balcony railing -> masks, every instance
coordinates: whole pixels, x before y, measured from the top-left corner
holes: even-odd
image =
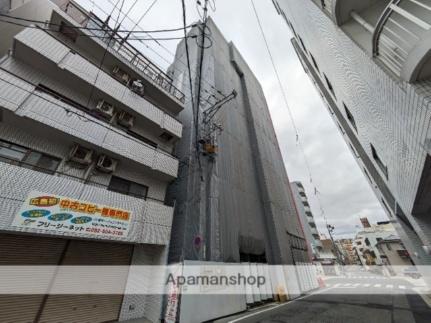
[[[374,31],[373,38],[373,55],[379,59],[382,63],[398,77],[407,81],[413,81],[411,73],[405,71],[410,55],[417,45],[423,41],[422,39],[425,33],[431,29],[431,6],[423,3],[422,0],[392,0],[383,13]],[[421,62],[422,57],[418,57],[416,61],[417,65]]]
[[[127,39],[114,30],[92,13],[87,12],[72,1],[68,1],[59,7],[80,25],[85,28],[94,35],[106,44],[107,44],[124,59],[130,63],[145,75],[152,83],[157,85],[173,96],[183,104],[185,101],[185,95],[177,88],[173,84],[173,80],[127,41]]]

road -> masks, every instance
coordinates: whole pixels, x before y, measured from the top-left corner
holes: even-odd
[[[216,321],[218,323],[245,323],[251,323],[255,322],[264,323],[280,323],[289,322],[298,323],[302,322],[329,323],[359,322],[372,323],[427,323],[431,322],[431,310],[421,297],[412,291],[415,286],[413,280],[399,279],[391,279],[379,276],[359,274],[348,277],[326,279],[327,288],[285,304],[268,306],[263,309],[255,309],[240,315]]]

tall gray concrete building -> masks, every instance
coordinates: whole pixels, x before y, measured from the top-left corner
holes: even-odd
[[[262,88],[255,76],[233,43],[227,41],[210,18],[205,33],[209,35],[204,45],[192,39],[188,41],[191,64],[194,100],[197,101],[199,84],[200,58],[203,54],[200,107],[197,114],[191,102],[184,40],[177,46],[176,59],[169,71],[178,88],[187,96],[185,109],[178,117],[184,126],[184,134],[176,152],[181,162],[179,177],[171,191],[177,202],[170,247],[170,261],[191,260],[226,262],[255,262],[275,264],[289,264],[308,261],[305,242],[279,146]],[[227,97],[234,90],[237,96],[222,106],[212,119],[210,114],[217,106],[217,102]],[[189,34],[200,34],[199,28],[194,28]]]
[[[431,7],[429,1],[417,0],[392,1],[388,0],[273,0],[276,9],[295,35],[292,42],[305,70],[316,86],[363,172],[406,246],[416,264],[430,264],[431,232],[431,127],[430,97],[431,91],[430,75],[431,67],[430,52]]]
[[[173,154],[174,145],[182,137],[182,126],[175,116],[184,108],[184,96],[173,84],[172,79],[131,44],[113,31],[113,24],[85,10],[73,1],[28,0],[12,2],[7,15],[35,21],[34,26],[22,27],[22,20],[1,18],[0,29],[1,58],[0,63],[0,265],[123,265],[166,265],[174,207],[165,203],[165,194],[168,186],[177,176],[179,161]],[[111,295],[21,295],[1,295],[0,300],[0,322],[101,322],[145,318],[155,323],[161,318],[162,295]],[[54,273],[38,279],[48,290],[62,285],[62,277]],[[132,284],[126,276],[118,285],[124,290]],[[149,283],[154,277],[140,277]]]
[[[300,182],[292,182],[291,185],[292,190],[299,216],[302,227],[303,228],[309,251],[311,256],[315,259],[319,258],[319,254],[322,250],[323,246],[320,240],[320,235],[317,228],[308,200],[303,184]]]

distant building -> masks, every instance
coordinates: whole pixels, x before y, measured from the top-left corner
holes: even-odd
[[[362,217],[364,218],[360,218],[360,220],[362,224],[363,228],[370,228],[371,226],[371,225],[367,217]]]
[[[390,269],[392,273],[401,274],[406,267],[407,266],[411,266],[413,263],[408,252],[401,241],[398,236],[394,235],[390,235],[384,239],[379,241],[376,246],[380,253],[380,256],[384,265],[387,265]]]
[[[273,0],[276,9],[294,35],[291,41],[304,68],[315,85],[335,123],[381,204],[416,264],[431,264],[431,168],[431,113],[429,113],[431,101],[431,41],[428,33],[431,28],[431,13],[429,1],[406,0],[402,1],[380,0]]]
[[[322,244],[320,240],[320,235],[317,228],[313,215],[311,211],[310,205],[306,195],[304,187],[301,182],[293,182],[289,185],[291,185],[292,190],[295,200],[302,227],[303,228],[308,247],[309,248],[314,259],[319,258],[319,254],[322,250]]]
[[[352,239],[340,239],[336,241],[336,243],[344,258],[344,261],[346,265],[355,265],[360,263],[358,257],[354,248],[354,243]]]
[[[380,251],[377,246],[378,242],[396,234],[396,232],[392,224],[388,222],[380,222],[373,225],[369,228],[365,228],[365,229],[357,233],[354,242],[354,247],[362,265],[380,265],[384,264],[381,255]]]

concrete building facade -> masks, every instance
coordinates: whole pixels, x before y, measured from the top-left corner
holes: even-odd
[[[378,243],[382,241],[387,238],[396,234],[395,230],[392,224],[388,222],[379,222],[368,227],[357,233],[354,240],[354,247],[362,265],[384,265],[383,258],[378,247]]]
[[[431,7],[423,1],[409,1],[369,0],[363,1],[324,0],[273,0],[276,10],[286,22],[294,35],[292,43],[305,69],[321,95],[341,133],[378,198],[416,264],[431,264],[430,248],[431,244],[430,185],[431,137],[429,99],[431,91],[429,79],[430,64],[429,55],[431,45],[429,34],[431,19]]]
[[[320,258],[319,253],[323,250],[322,244],[320,240],[320,235],[317,228],[304,188],[301,182],[292,182],[291,186],[301,223],[304,230],[305,237],[307,241],[307,245],[314,259]]]
[[[173,80],[113,30],[113,26],[71,1],[14,1],[8,15],[42,21],[26,28],[0,22],[3,56],[0,60],[0,237],[1,244],[0,265],[166,265],[174,207],[165,203],[166,188],[177,176],[179,161],[173,154],[174,145],[182,137],[182,123],[175,118],[184,107],[184,94],[173,85]],[[0,321],[9,322],[102,322],[145,317],[154,323],[161,318],[162,297],[147,295],[50,296],[39,295],[22,298],[7,295],[0,298]],[[57,284],[54,274],[46,284]],[[148,283],[152,277],[141,277]],[[131,283],[125,280],[124,289]]]
[[[196,103],[199,85],[200,58],[202,53],[201,103],[197,114],[189,99],[184,110],[179,117],[184,126],[184,135],[177,149],[178,156],[185,164],[180,170],[179,179],[172,188],[172,193],[176,198],[176,211],[170,249],[170,261],[177,261],[181,259],[224,262],[235,262],[248,261],[275,264],[290,264],[307,261],[306,246],[282,157],[262,88],[234,44],[227,41],[210,18],[206,29],[211,31],[211,45],[205,43],[205,50],[194,40],[189,40],[189,49],[192,72],[193,89]],[[176,59],[170,70],[171,75],[185,94],[190,97],[189,81],[186,62],[185,41],[177,46]],[[231,92],[236,91],[236,97],[221,107],[211,121],[207,123],[207,111]],[[199,28],[193,28],[190,33],[199,35]]]

